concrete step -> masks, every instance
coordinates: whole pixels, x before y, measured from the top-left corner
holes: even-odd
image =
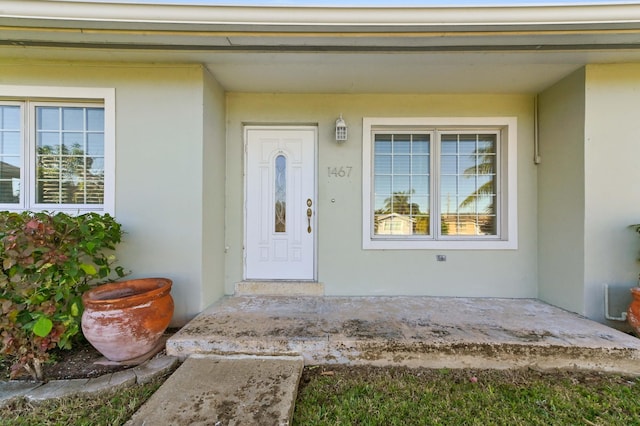
[[[204,355],[191,355],[134,415],[125,425],[130,426],[152,425],[156,426],[169,425],[275,425],[282,426],[290,424],[300,379],[304,363],[302,357],[223,357]]]
[[[406,297],[253,297],[243,296],[223,299],[210,307],[175,334],[167,341],[167,353],[181,358],[196,353],[205,354],[302,355],[307,365],[339,363],[347,364],[394,365],[436,368],[493,368],[578,369],[640,375],[640,339],[534,299],[505,299]]]
[[[235,284],[234,296],[324,296],[324,284],[316,282],[300,281],[244,281]]]

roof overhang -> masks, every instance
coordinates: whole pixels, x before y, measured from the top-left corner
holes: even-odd
[[[536,90],[553,79],[589,62],[640,62],[640,4],[595,4],[552,6],[430,7],[272,7],[140,4],[73,1],[0,0],[0,57],[76,60],[146,60],[168,62],[197,62],[206,64],[228,90],[253,90],[286,91],[282,83],[318,90],[348,91],[356,90],[403,91],[388,78],[421,78],[424,67],[435,67],[428,75],[434,83],[441,74],[465,68],[478,74],[495,74],[504,82],[529,79],[529,84],[507,85],[508,90]],[[379,73],[379,82],[373,77],[370,85],[347,89],[343,75],[352,76],[364,69],[369,73]],[[321,77],[313,68],[323,69],[332,64],[327,76],[336,79],[336,85],[321,85],[308,79]],[[276,74],[284,69],[287,75],[282,82],[269,81],[269,70]],[[510,79],[495,73],[497,65],[511,70]],[[545,81],[528,74],[527,70],[550,75]],[[394,75],[391,68],[406,67],[406,73]],[[481,80],[485,90],[493,86]],[[434,89],[428,84],[419,91]],[[251,69],[263,70],[253,75]]]

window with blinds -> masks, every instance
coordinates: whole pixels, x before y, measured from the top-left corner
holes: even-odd
[[[105,106],[97,103],[59,102],[25,99],[21,101],[0,101],[0,208],[12,210],[47,210],[102,211],[105,203],[106,150],[105,133]]]
[[[516,246],[516,201],[515,187],[517,163],[515,134],[516,118],[493,119],[489,118],[432,119],[364,118],[363,130],[363,248],[430,248],[510,248]]]

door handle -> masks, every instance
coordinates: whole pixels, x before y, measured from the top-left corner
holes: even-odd
[[[308,225],[307,232],[310,233],[312,232],[311,223],[312,212],[311,208],[310,208],[312,204],[312,200],[310,199],[311,198],[307,199],[307,204],[308,208],[307,209],[307,213]]]

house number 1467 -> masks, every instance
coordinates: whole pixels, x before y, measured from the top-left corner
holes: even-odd
[[[350,177],[352,169],[352,166],[331,166],[329,167],[328,168],[328,177],[341,178]]]

